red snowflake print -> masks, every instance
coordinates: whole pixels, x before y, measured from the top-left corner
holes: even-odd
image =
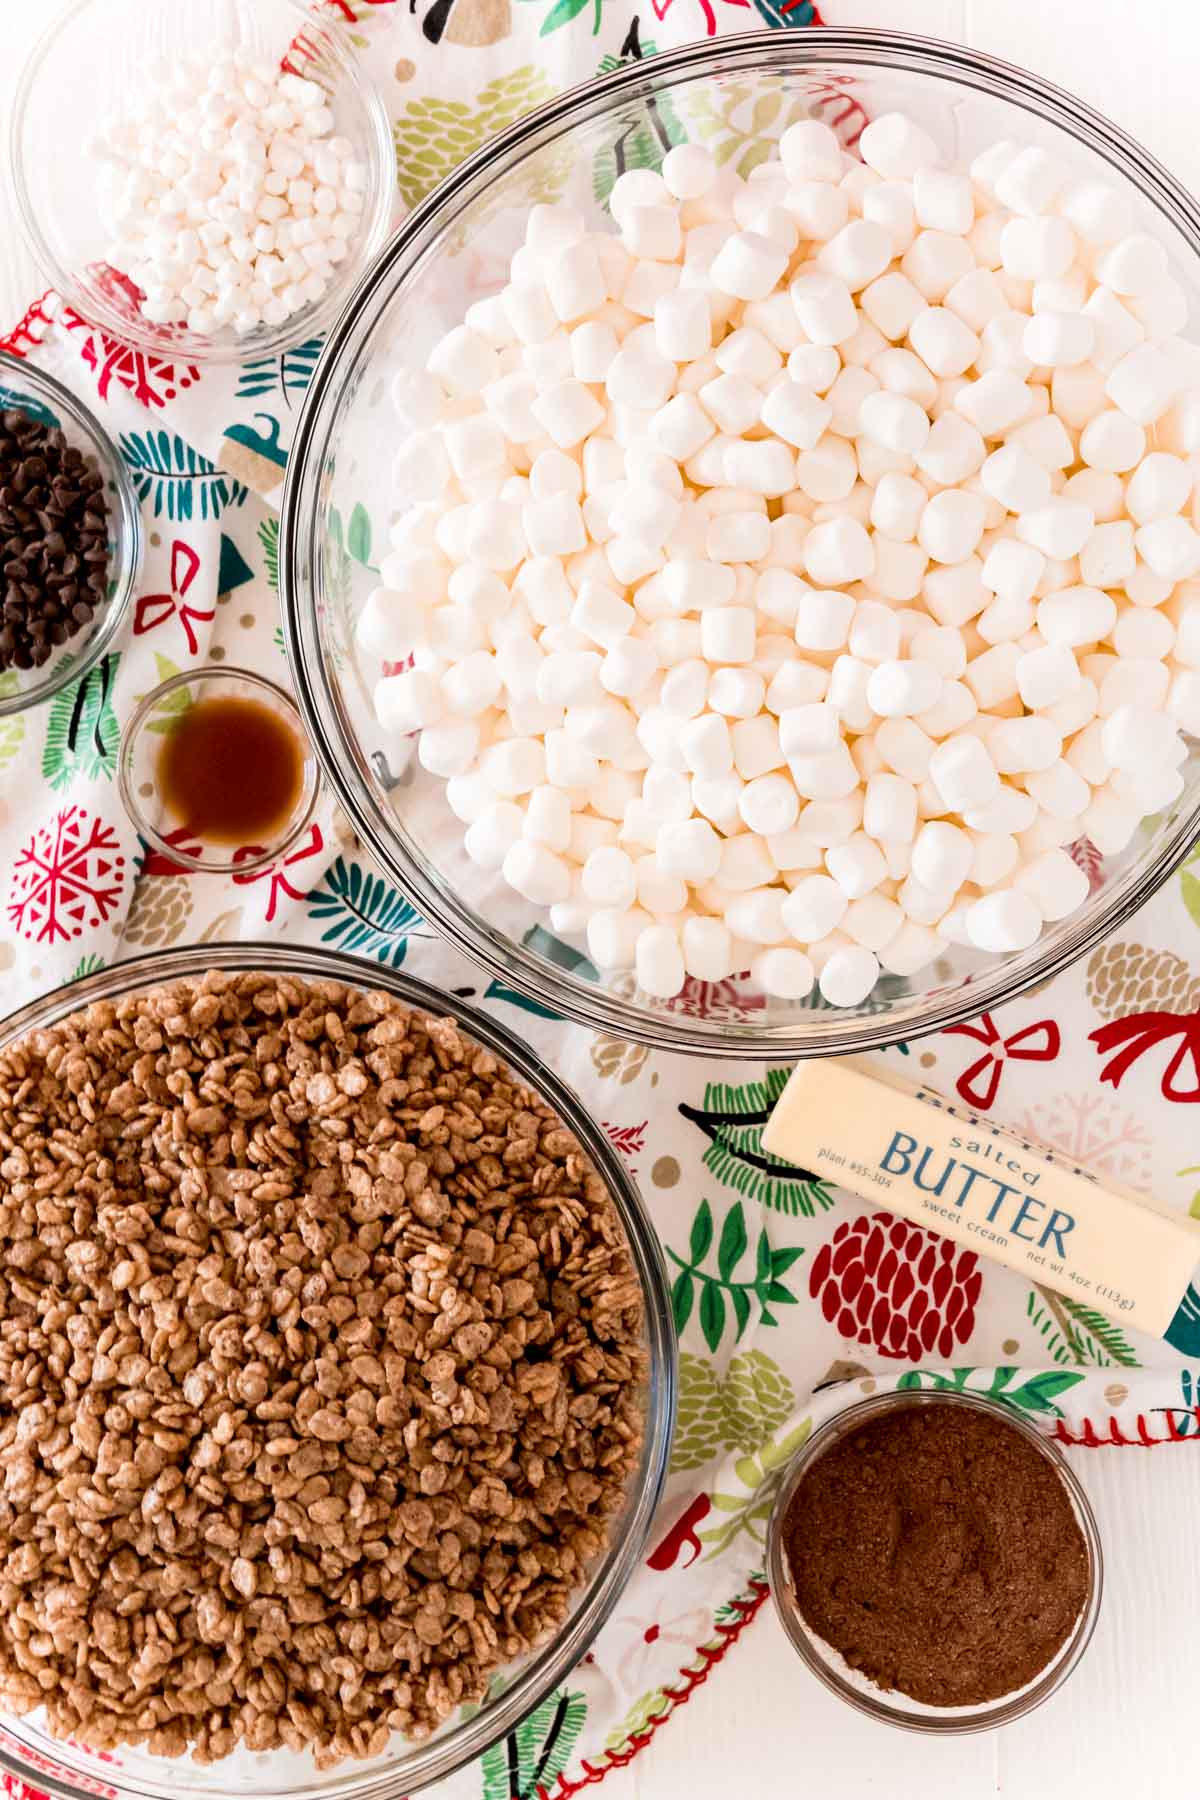
[[[196,551],[184,540],[178,539],[172,544],[170,574],[171,593],[145,594],[137,599],[133,629],[135,636],[144,635],[177,616],[183,628],[190,654],[194,657],[199,653],[199,641],[192,622],[207,623],[215,617],[215,608],[205,611],[189,606],[185,599],[200,568],[201,559]]]
[[[14,863],[8,914],[18,932],[28,940],[52,945],[79,938],[85,929],[95,929],[113,915],[124,887],[125,862],[114,827],[75,804],[59,811],[48,825],[39,828]]]
[[[53,320],[53,310],[57,303],[58,298],[54,290],[49,290],[32,303],[12,330],[0,337],[0,348],[12,355],[23,358],[32,350],[41,345]]]
[[[78,334],[82,361],[97,375],[97,390],[100,398],[107,399],[114,380],[147,409],[162,408],[201,379],[199,367],[176,358],[144,352],[93,324],[71,307],[63,307],[59,320],[66,332]]]
[[[305,897],[305,891],[296,889],[287,873],[288,868],[321,853],[325,846],[320,824],[314,821],[306,838],[282,860],[245,874],[233,874],[233,881],[239,885],[250,885],[266,879],[270,882],[264,919],[268,924],[275,919],[281,897],[286,896],[298,901]],[[262,846],[246,845],[235,851],[233,861],[237,863],[246,861],[262,853]]]
[[[1056,1022],[1046,1019],[1025,1027],[1003,1040],[990,1013],[985,1013],[975,1023],[947,1028],[945,1035],[960,1035],[973,1039],[986,1046],[985,1052],[958,1077],[955,1089],[967,1103],[982,1111],[989,1109],[997,1096],[1006,1060],[1053,1061],[1061,1051],[1061,1034]]]
[[[842,1223],[813,1260],[809,1288],[827,1323],[834,1324],[843,1337],[874,1348],[882,1356],[916,1361],[934,1352],[945,1359],[970,1338],[982,1285],[975,1252],[958,1250],[952,1242],[925,1228],[880,1212]]]

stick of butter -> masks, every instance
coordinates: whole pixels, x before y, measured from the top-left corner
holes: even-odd
[[[922,1224],[1119,1321],[1161,1337],[1166,1336],[1200,1260],[1200,1223],[1145,1195],[1100,1179],[1037,1141],[1012,1133],[931,1091],[851,1058],[805,1060],[796,1067],[763,1133],[763,1148],[916,1223]]]

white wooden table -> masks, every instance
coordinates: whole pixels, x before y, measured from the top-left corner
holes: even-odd
[[[714,1677],[630,1769],[605,1781],[606,1800],[709,1800],[815,1796],[822,1800],[980,1800],[997,1793],[1014,1800],[1086,1795],[1087,1800],[1181,1800],[1200,1791],[1194,1723],[1200,1657],[1200,1449],[1167,1445],[1152,1451],[1080,1451],[1073,1453],[1099,1514],[1107,1562],[1107,1593],[1096,1638],[1085,1662],[1061,1695],[1029,1719],[998,1733],[939,1741],[909,1736],[858,1718],[803,1672],[766,1609]],[[1183,179],[1200,184],[1200,14],[1190,0],[1147,0],[1137,9],[1124,0],[820,0],[824,16],[835,25],[883,24],[959,41],[1022,64],[1074,91],[1130,130]],[[0,129],[6,130],[12,88],[26,46],[55,8],[53,0],[0,0]],[[7,190],[0,197],[0,325],[8,327],[43,285],[19,243]]]

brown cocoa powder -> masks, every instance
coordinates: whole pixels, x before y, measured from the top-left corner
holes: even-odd
[[[974,1706],[1016,1691],[1038,1676],[1067,1639],[1086,1601],[1089,1582],[1087,1547],[1066,1487],[1035,1447],[1003,1420],[956,1405],[911,1405],[869,1421],[815,1461],[797,1489],[783,1524],[784,1543],[799,1611],[810,1628],[874,1684],[934,1706]]]

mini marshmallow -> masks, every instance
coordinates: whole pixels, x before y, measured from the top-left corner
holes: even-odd
[[[655,850],[658,865],[662,872],[695,883],[709,881],[717,875],[721,858],[721,842],[711,824],[705,818],[690,818],[664,824],[658,834]]]
[[[682,947],[686,973],[695,979],[713,982],[723,981],[735,973],[732,934],[721,919],[692,916],[685,919],[682,930]],[[765,958],[771,956],[802,956],[800,952],[773,950],[763,952],[755,962],[756,969],[761,967]],[[778,990],[767,987],[766,973],[757,977],[770,993]],[[813,980],[809,969],[809,988]],[[787,965],[783,965],[785,980]],[[801,994],[809,990],[802,987]]]
[[[1025,949],[1035,942],[1042,928],[1043,916],[1036,901],[1029,892],[1013,888],[1003,888],[985,896],[971,905],[966,914],[966,928],[972,944],[977,948],[998,953],[1016,952]]]
[[[708,276],[715,289],[741,300],[761,300],[771,293],[787,266],[789,255],[771,240],[757,232],[733,232],[714,257]]]
[[[930,422],[925,412],[913,401],[895,393],[879,391],[865,395],[859,410],[859,429],[868,439],[886,449],[907,455],[914,455],[924,447],[930,431]]]
[[[858,1005],[867,998],[879,977],[880,963],[874,952],[862,946],[852,944],[845,948],[836,950],[820,970],[819,983],[821,994],[830,1005],[845,1007]]]
[[[810,945],[837,928],[847,909],[848,899],[841,887],[828,875],[815,874],[801,879],[783,901],[781,910],[783,925],[799,943]]]
[[[811,991],[815,978],[815,972],[810,958],[798,949],[780,946],[763,949],[752,961],[751,976],[769,996],[782,999],[801,999]],[[685,957],[686,953],[686,930],[685,926]]]
[[[799,276],[790,284],[789,293],[801,324],[811,344],[834,346],[853,336],[858,324],[858,316],[850,289],[844,281],[830,274],[808,273]]]
[[[1114,769],[1128,769],[1170,761],[1176,742],[1176,726],[1166,714],[1135,703],[1126,703],[1114,710],[1104,722],[1101,732],[1101,742],[1105,758]]]
[[[879,663],[871,672],[867,680],[866,697],[872,712],[884,718],[897,718],[923,713],[936,704],[942,688],[942,677],[936,667],[926,662],[903,659],[895,659]]]
[[[976,737],[955,733],[937,745],[930,758],[929,775],[949,810],[963,812],[986,805],[993,799],[1000,786],[999,776],[984,744]]]
[[[887,180],[910,180],[920,170],[932,167],[938,157],[933,139],[904,115],[894,112],[880,115],[865,126],[858,140],[858,150],[867,166]]]
[[[972,555],[982,535],[985,521],[985,504],[980,496],[960,490],[947,490],[932,497],[923,510],[918,528],[918,542],[932,559],[942,564],[960,564]]]
[[[1112,630],[1116,616],[1116,607],[1110,596],[1101,590],[1083,585],[1064,588],[1042,599],[1037,608],[1037,626],[1047,643],[1074,648],[1101,640]]]
[[[1156,345],[1146,343],[1135,346],[1116,362],[1109,373],[1105,385],[1106,394],[1116,408],[1142,426],[1151,425],[1167,411],[1181,385],[1181,373],[1177,362]]]

